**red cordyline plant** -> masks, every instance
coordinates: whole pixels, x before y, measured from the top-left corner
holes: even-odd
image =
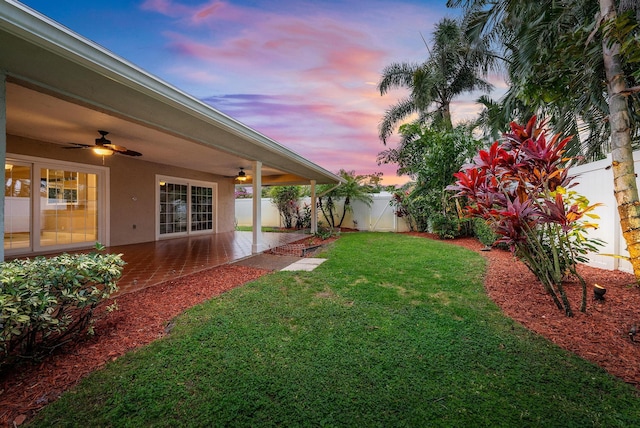
[[[513,253],[535,274],[560,310],[564,310],[567,316],[574,315],[563,287],[563,281],[568,273],[578,278],[582,285],[581,312],[586,310],[587,293],[585,280],[577,272],[577,263],[586,261],[586,253],[597,250],[603,241],[587,238],[587,229],[597,227],[586,218],[598,218],[592,211],[598,204],[590,205],[586,198],[569,189],[575,185],[574,178],[568,175],[568,165],[572,160],[563,157],[564,149],[570,138],[561,139],[558,134],[547,140],[543,122],[538,124],[535,116],[524,126],[511,122],[511,132],[504,135],[503,141],[494,143],[489,149],[480,151],[470,164],[465,165],[455,174],[456,184],[447,188],[456,191],[458,197],[466,197],[470,204],[465,209],[465,216],[483,218],[500,237],[497,242],[507,244]]]

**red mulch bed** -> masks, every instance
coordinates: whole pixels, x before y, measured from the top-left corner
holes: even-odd
[[[37,410],[54,400],[88,374],[129,351],[148,344],[166,334],[171,320],[186,309],[270,272],[262,269],[225,265],[142,290],[115,297],[119,310],[107,314],[99,309],[95,312],[104,314],[95,325],[96,335],[83,341],[66,346],[37,365],[23,364],[15,370],[0,374],[0,426],[19,425],[34,415]]]
[[[96,325],[96,335],[82,342],[70,345],[36,365],[23,364],[17,369],[0,373],[0,425],[5,426],[20,425],[41,408],[58,397],[90,372],[134,349],[147,344],[165,335],[171,319],[186,309],[268,273],[268,270],[226,265],[116,298],[119,310],[99,319]],[[579,270],[591,288],[595,282],[607,287],[605,301],[595,301],[590,293],[586,315],[578,311],[581,289],[577,282],[567,282],[566,287],[576,315],[570,319],[558,310],[533,275],[507,252],[495,250],[480,253],[490,261],[484,285],[490,297],[501,307],[505,314],[570,351],[601,366],[610,373],[637,387],[640,387],[640,332],[636,343],[629,334],[633,326],[640,326],[640,289],[631,285],[635,283],[634,275],[582,266]],[[478,251],[483,247],[476,240],[464,238],[450,242]],[[433,239],[433,234],[412,234]]]

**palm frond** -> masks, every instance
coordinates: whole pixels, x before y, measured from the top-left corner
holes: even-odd
[[[413,76],[415,72],[420,66],[418,63],[394,63],[387,66],[383,69],[382,75],[377,87],[381,95],[384,95],[392,89],[404,88],[411,89],[413,82]]]
[[[387,141],[387,140],[401,121],[406,119],[418,111],[415,102],[410,98],[405,98],[398,101],[398,102],[387,109],[384,116],[379,125],[379,136],[385,146]]]

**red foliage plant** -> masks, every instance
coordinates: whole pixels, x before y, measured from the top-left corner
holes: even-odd
[[[447,188],[457,192],[456,196],[466,198],[468,204],[465,209],[465,216],[483,218],[500,237],[497,242],[507,244],[511,250],[539,279],[559,309],[564,311],[568,317],[573,313],[562,284],[567,273],[576,276],[582,284],[582,298],[581,311],[586,311],[586,284],[575,268],[577,263],[586,261],[586,254],[597,250],[602,241],[587,237],[587,229],[597,227],[585,218],[598,218],[591,211],[600,204],[590,205],[586,198],[569,189],[575,185],[574,177],[568,175],[568,167],[574,159],[562,157],[570,137],[562,139],[558,133],[548,140],[543,122],[539,123],[534,115],[524,127],[512,121],[510,133],[505,134],[502,142],[495,141],[487,150],[482,150],[455,175],[456,183]]]

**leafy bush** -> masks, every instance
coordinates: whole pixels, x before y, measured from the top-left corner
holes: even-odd
[[[454,239],[460,235],[460,223],[457,217],[450,216],[446,216],[442,214],[437,214],[432,217],[432,228],[433,232],[437,234],[442,239]]]
[[[487,221],[481,218],[473,218],[473,233],[484,246],[490,247],[494,245],[499,238],[499,235],[495,233]]]
[[[272,200],[272,202],[277,208],[282,218],[285,229],[292,229],[296,223],[296,217],[299,211],[299,203],[298,201],[301,196],[301,188],[298,186],[275,186],[270,189],[269,194]]]
[[[400,128],[402,139],[398,147],[388,149],[378,154],[378,164],[394,163],[398,165],[398,175],[409,175],[414,181],[404,186],[394,196],[397,216],[406,218],[411,230],[426,231],[433,230],[433,223],[442,223],[442,216],[457,216],[457,210],[450,193],[443,190],[455,181],[453,174],[479,150],[481,142],[473,137],[472,129],[464,124],[451,129],[443,129],[422,123],[403,124]]]
[[[416,231],[416,222],[413,216],[411,208],[411,203],[410,192],[406,190],[401,189],[399,190],[395,190],[389,204],[395,208],[395,215],[399,218],[404,218],[408,225],[410,231]]]
[[[421,232],[428,232],[430,229],[431,218],[435,215],[431,203],[431,198],[423,194],[415,186],[409,196],[409,202],[408,206],[412,214],[412,216],[415,221],[417,230]]]
[[[295,215],[296,225],[296,229],[309,229],[311,226],[311,205],[305,203],[301,210],[299,207]]]
[[[453,239],[466,236],[470,236],[472,233],[472,224],[467,218],[459,218],[457,214],[449,214],[445,215],[440,213],[435,213],[431,218],[430,230],[438,235],[442,239]]]
[[[582,283],[582,297],[581,312],[586,310],[586,283],[578,273],[576,267],[577,263],[586,261],[586,253],[596,251],[602,241],[588,238],[586,231],[596,225],[585,220],[585,217],[598,218],[591,211],[598,205],[590,205],[588,200],[570,189],[573,185],[573,177],[569,176],[563,149],[571,138],[560,139],[558,134],[547,141],[543,124],[537,125],[535,116],[524,126],[511,122],[511,133],[506,134],[503,144],[496,142],[487,150],[481,150],[471,164],[466,165],[455,175],[457,182],[448,189],[457,191],[458,196],[467,197],[472,204],[465,209],[469,217],[479,217],[490,223],[493,229],[501,238],[497,241],[507,244],[512,251],[539,279],[559,309],[564,310],[567,316],[572,316],[572,311],[562,284],[566,273],[572,273]]]
[[[4,262],[0,274],[0,362],[5,362],[9,357],[17,355],[34,357],[42,352],[60,345],[72,337],[83,332],[92,332],[91,326],[93,310],[102,301],[106,299],[117,290],[116,280],[121,276],[124,263],[120,255],[95,253],[89,254],[64,254],[49,258],[42,257]]]
[[[314,235],[316,237],[320,238],[321,240],[325,240],[331,237],[335,234],[333,228],[329,227],[324,227],[319,225],[318,229]]]
[[[429,198],[419,191],[416,191],[416,183],[409,183],[394,192],[390,203],[395,209],[395,213],[397,217],[405,219],[409,227],[410,231],[426,232],[432,229],[431,224],[434,214]]]

